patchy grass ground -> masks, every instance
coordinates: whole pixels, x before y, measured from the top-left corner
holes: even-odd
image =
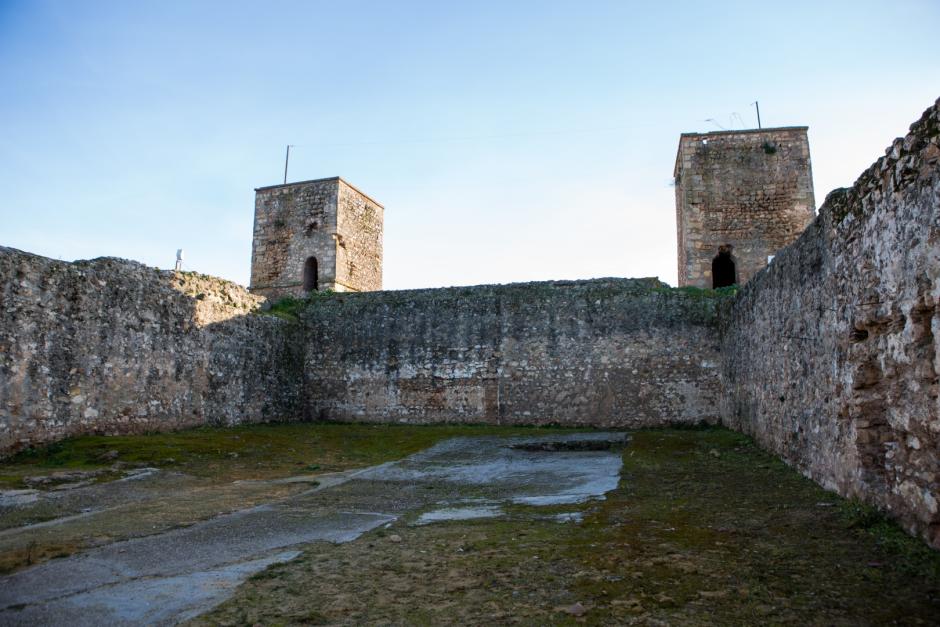
[[[441,439],[458,436],[536,434],[540,432],[562,432],[571,430],[453,425],[413,427],[393,425],[292,423],[249,425],[226,428],[204,427],[175,432],[128,436],[89,436],[70,439],[43,448],[27,450],[0,463],[0,489],[26,488],[23,478],[66,470],[110,470],[116,461],[125,466],[152,466],[219,481],[270,479],[306,472],[332,472],[367,466],[401,458],[430,446]]]
[[[605,501],[560,508],[515,507],[506,518],[412,526],[413,517],[344,545],[313,544],[295,561],[268,568],[243,585],[232,599],[194,622],[205,625],[350,623],[387,624],[472,624],[497,623],[549,624],[817,624],[821,625],[938,624],[940,613],[940,556],[870,509],[852,504],[824,491],[754,445],[748,438],[722,429],[639,431],[625,451],[622,483]],[[550,515],[580,509],[583,522],[558,523]]]
[[[622,482],[605,501],[553,508],[515,506],[503,518],[413,526],[418,513],[346,545],[312,544],[299,559],[263,571],[240,588],[234,598],[194,622],[201,624],[433,623],[744,624],[939,624],[940,611],[940,556],[874,511],[831,495],[759,449],[746,437],[722,429],[640,431],[625,450]],[[94,479],[104,482],[137,465],[164,469],[152,482],[125,489],[134,499],[95,500],[95,511],[86,515],[80,498],[67,510],[68,496],[14,513],[7,509],[0,534],[0,569],[9,570],[99,544],[166,530],[232,510],[291,496],[306,485],[269,483],[264,480],[340,471],[404,457],[449,436],[495,434],[536,434],[541,430],[450,426],[427,427],[293,424],[195,430],[145,436],[80,438],[20,455],[0,465],[3,488],[23,488],[23,478],[67,470],[106,470]],[[557,523],[552,516],[577,511],[584,517],[580,522]],[[21,531],[19,526],[72,515],[70,519]]]
[[[26,451],[0,463],[0,489],[23,489],[35,484],[35,479],[60,473],[92,472],[96,487],[56,492],[56,498],[45,498],[26,506],[0,509],[0,575],[49,559],[67,556],[82,549],[186,526],[217,515],[289,497],[314,485],[318,476],[399,459],[449,437],[465,435],[508,435],[563,431],[556,429],[456,426],[407,427],[390,425],[355,425],[296,423],[214,428],[201,428],[171,433],[113,437],[93,436],[71,439],[44,448]],[[114,482],[132,468],[154,467],[162,470],[147,481]],[[266,481],[302,475],[309,481],[279,484]],[[55,491],[62,482],[52,482],[42,489]]]

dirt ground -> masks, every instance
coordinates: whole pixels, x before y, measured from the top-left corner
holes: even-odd
[[[425,509],[410,510],[394,522],[344,544],[317,542],[304,546],[301,556],[256,573],[227,601],[192,622],[201,625],[284,624],[756,624],[940,624],[940,555],[871,509],[829,494],[757,447],[747,438],[723,429],[634,431],[624,451],[620,483],[601,500],[552,506],[505,505],[499,517],[416,525]],[[297,494],[328,474],[402,458],[451,436],[562,434],[562,430],[300,424],[213,429],[123,438],[83,438],[22,455],[0,465],[0,488],[21,491],[56,472],[94,472],[89,485],[26,505],[0,509],[0,558],[9,572],[63,554],[190,525],[199,520]],[[158,470],[144,478],[115,482],[149,467]],[[43,496],[57,485],[40,483]]]

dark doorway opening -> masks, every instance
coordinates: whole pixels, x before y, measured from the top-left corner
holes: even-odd
[[[303,277],[303,288],[305,292],[318,291],[318,265],[316,257],[309,257],[304,264]]]
[[[735,264],[730,252],[730,247],[722,247],[719,250],[718,255],[713,259],[712,266],[713,288],[719,288],[733,285],[737,283],[736,271]]]

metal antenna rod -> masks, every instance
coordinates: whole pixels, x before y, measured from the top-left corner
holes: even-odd
[[[759,105],[758,101],[754,101],[754,103],[753,103],[756,108],[758,127],[760,129],[762,128],[761,124],[760,115]]]
[[[289,161],[290,149],[294,145],[287,145],[286,152],[285,162],[284,175],[284,185],[287,181],[288,165]]]

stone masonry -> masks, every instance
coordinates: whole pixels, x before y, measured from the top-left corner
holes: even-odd
[[[314,301],[304,312],[307,414],[314,419],[420,423],[554,424],[628,427],[715,422],[719,388],[716,316],[719,294],[674,290],[654,279],[597,279],[342,295]]]
[[[299,297],[312,290],[341,292],[381,290],[382,284],[382,257],[383,207],[338,177],[256,188],[254,231],[250,291],[273,301],[285,296]]]
[[[769,257],[795,240],[813,219],[815,206],[806,126],[767,129],[681,134],[674,172],[676,192],[679,285],[707,288],[721,286],[713,285],[712,264],[720,252],[727,252],[734,264],[735,283],[742,284],[767,265]]]
[[[233,424],[294,418],[302,412],[294,382],[302,376],[293,326],[278,318],[254,315],[262,299],[229,282],[195,273],[163,271],[125,260],[108,258],[66,263],[0,246],[0,454],[28,446],[88,433],[119,434],[173,429],[206,424]]]
[[[794,244],[779,253],[770,267],[753,278],[734,300],[723,323],[722,360],[724,391],[721,413],[724,424],[748,434],[819,483],[845,496],[856,497],[890,511],[910,530],[940,549],[940,240],[940,100],[849,188],[830,193],[814,222]]]
[[[320,295],[305,303],[296,322],[261,313],[262,299],[231,283],[203,275],[156,270],[131,261],[109,258],[67,263],[0,247],[0,454],[84,433],[133,433],[200,425],[302,419],[370,421],[559,424],[632,427],[716,421],[720,388],[717,319],[720,294],[674,290],[654,279],[609,279],[402,291]]]
[[[107,259],[64,263],[0,247],[0,453],[83,433],[116,433],[265,420],[316,419],[426,423],[442,421],[637,427],[705,421],[743,431],[824,486],[885,508],[910,530],[940,549],[940,145],[939,100],[849,189],[832,192],[817,217],[791,246],[783,246],[813,212],[805,128],[683,136],[676,171],[684,284],[707,281],[716,247],[730,245],[740,281],[750,279],[739,293],[666,286],[653,279],[610,279],[388,292],[309,295],[289,321],[259,314],[262,297],[212,277],[155,270],[130,261]],[[318,287],[347,291],[381,286],[381,208],[336,178],[258,189],[252,287],[270,298],[302,292],[304,265],[318,254]],[[764,253],[778,255],[767,268]]]

